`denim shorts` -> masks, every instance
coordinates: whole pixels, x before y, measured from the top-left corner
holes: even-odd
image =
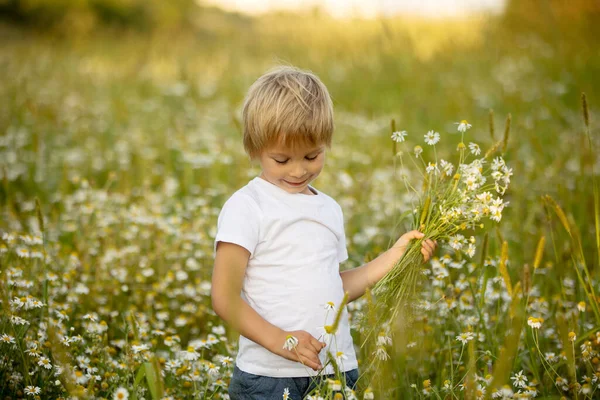
[[[298,377],[282,378],[263,376],[251,374],[240,370],[237,366],[235,366],[229,387],[229,395],[231,400],[281,400],[285,389],[289,389],[289,400],[301,400],[315,388],[315,383],[314,378],[308,377]],[[346,381],[346,386],[354,389],[359,376],[359,369],[353,369],[344,373]],[[330,374],[320,379],[333,378]]]

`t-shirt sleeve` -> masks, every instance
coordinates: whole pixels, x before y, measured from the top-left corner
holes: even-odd
[[[260,214],[260,210],[252,198],[246,195],[239,193],[235,193],[224,205],[219,215],[217,225],[217,231],[214,243],[214,251],[216,252],[217,243],[221,241],[235,244],[245,248],[253,255],[259,240]]]
[[[340,206],[338,205],[340,224],[340,230],[341,234],[338,243],[337,256],[339,264],[340,263],[348,259],[348,254],[346,246],[346,241],[343,212]]]

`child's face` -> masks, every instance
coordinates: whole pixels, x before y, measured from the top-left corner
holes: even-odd
[[[296,193],[311,194],[308,186],[320,173],[324,165],[325,159],[325,145],[320,145],[312,147],[301,146],[293,151],[278,144],[263,151],[260,156],[260,161],[262,169],[262,177],[271,183],[290,193]]]

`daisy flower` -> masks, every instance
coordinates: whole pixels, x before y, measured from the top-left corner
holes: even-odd
[[[468,342],[474,339],[475,335],[471,332],[464,332],[457,336],[456,335],[456,340],[461,342],[464,345]]]
[[[406,141],[405,140],[406,135],[407,137],[407,132],[403,130],[404,131],[396,131],[392,133],[391,138],[393,140],[398,143]]]
[[[418,145],[414,147],[414,153],[417,158],[422,154],[423,150],[424,149],[420,146]]]
[[[31,395],[33,396],[38,394],[41,393],[41,388],[40,388],[36,386],[26,386],[24,390],[27,395]]]
[[[469,144],[469,148],[472,154],[477,156],[478,155],[481,153],[481,149],[480,149],[479,145],[473,142],[470,142]]]
[[[440,135],[439,133],[432,130],[431,130],[424,135],[425,143],[429,145],[434,145],[438,143],[440,139]]]
[[[5,343],[9,344],[11,343],[15,343],[15,341],[14,337],[10,336],[6,334],[2,334],[0,337],[0,343]]]
[[[295,349],[298,344],[298,340],[295,336],[289,335],[288,335],[282,348],[290,351],[294,349]]]
[[[340,364],[342,364],[344,360],[346,360],[349,358],[342,352],[338,351],[336,354],[335,358],[337,363]]]
[[[516,374],[512,377],[509,379],[513,380],[513,384],[515,387],[519,387],[523,388],[527,385],[528,379],[524,374],[523,376],[523,369]]]
[[[289,388],[285,387],[287,388],[284,388],[283,396],[283,400],[288,400],[290,397],[290,393]]]
[[[390,358],[390,357],[385,350],[385,348],[379,345],[374,353],[377,359],[384,361]]]
[[[129,396],[129,392],[123,387],[119,387],[115,392],[113,396],[113,400],[127,400]]]
[[[461,121],[454,124],[458,125],[457,130],[460,132],[467,132],[465,131],[469,129],[473,126],[470,124],[469,124],[467,120],[461,120]]]
[[[544,320],[541,318],[529,317],[527,321],[527,322],[530,327],[534,329],[538,329],[542,327],[541,326]]]

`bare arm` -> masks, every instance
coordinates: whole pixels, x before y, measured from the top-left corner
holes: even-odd
[[[245,272],[250,254],[245,248],[228,242],[218,242],[213,273],[211,295],[213,308],[217,315],[245,337],[274,353],[288,359],[301,362],[314,369],[321,368],[318,353],[325,346],[305,331],[287,332],[270,323],[263,318],[240,297]],[[283,345],[288,335],[294,335],[299,341],[296,351],[283,350]]]
[[[341,272],[340,275],[342,279],[344,291],[348,292],[349,296],[349,302],[355,300],[363,295],[366,289],[372,287],[388,273],[405,252],[409,242],[413,239],[419,239],[423,237],[423,233],[413,230],[401,236],[397,242],[389,249],[370,262],[359,267]],[[429,239],[423,241],[421,251],[425,261],[429,260],[437,245],[435,241]]]

